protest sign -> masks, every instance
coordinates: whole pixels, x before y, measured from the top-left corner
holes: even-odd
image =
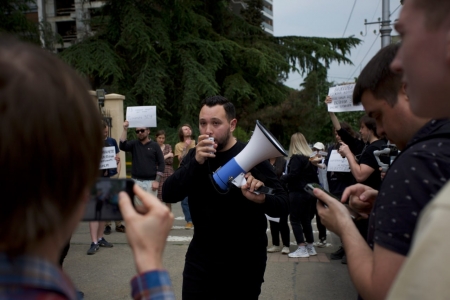
[[[349,164],[347,158],[343,158],[337,151],[338,150],[332,150],[330,157],[328,162],[327,171],[331,172],[350,172],[350,169]]]
[[[117,163],[115,159],[116,154],[114,145],[110,147],[103,147],[103,151],[101,160],[100,165],[100,169],[108,169],[117,168]]]
[[[146,127],[157,127],[156,112],[156,106],[136,106],[132,107],[127,107],[126,115],[126,119],[129,123],[129,128]]]
[[[353,91],[356,84],[347,84],[349,85],[344,85],[332,87],[329,90],[328,95],[332,98],[332,102],[328,106],[328,112],[337,112],[360,111],[364,111],[362,104],[357,105],[353,105]]]

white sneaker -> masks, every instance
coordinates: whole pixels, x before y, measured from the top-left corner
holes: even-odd
[[[289,254],[290,250],[288,246],[287,248],[286,246],[284,247],[283,248],[281,252],[283,254]]]
[[[296,258],[300,257],[305,258],[309,257],[311,255],[309,255],[307,250],[305,246],[299,246],[297,250],[293,252],[288,254],[289,257]]]
[[[327,244],[326,239],[320,239],[319,243],[318,241],[316,245],[316,246],[320,248],[323,248],[327,246]]]
[[[308,251],[309,256],[313,256],[317,255],[317,253],[312,243],[311,244],[307,244],[306,247],[307,253]]]
[[[271,253],[275,252],[279,252],[283,249],[282,248],[281,246],[275,246],[275,245],[267,249],[267,252]]]

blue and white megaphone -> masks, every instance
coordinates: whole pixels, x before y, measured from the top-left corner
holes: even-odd
[[[214,182],[224,191],[228,189],[228,184],[242,173],[246,173],[259,163],[272,157],[289,156],[283,147],[269,131],[257,120],[255,129],[250,140],[244,149],[236,156],[216,171],[213,175]]]

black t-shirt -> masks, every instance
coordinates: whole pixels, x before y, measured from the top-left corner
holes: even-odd
[[[385,176],[371,214],[367,241],[371,248],[376,243],[385,248],[400,254],[406,256],[410,249],[414,231],[421,211],[427,205],[450,178],[450,134],[448,138],[437,137],[415,143],[418,140],[431,135],[444,128],[450,133],[450,124],[449,120],[432,120],[419,130],[407,146],[394,161]]]
[[[371,187],[374,189],[378,190],[380,186],[381,182],[381,173],[379,169],[380,168],[373,152],[376,150],[380,150],[385,147],[387,143],[383,138],[379,140],[375,141],[368,145],[367,146],[364,151],[359,158],[358,162],[359,166],[364,164],[374,169],[374,170],[365,181],[361,182],[363,184]]]

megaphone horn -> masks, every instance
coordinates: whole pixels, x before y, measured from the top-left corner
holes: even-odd
[[[259,163],[273,157],[286,156],[288,155],[286,151],[283,147],[271,133],[257,120],[255,128],[250,140],[244,149],[236,156],[219,169],[213,174],[213,178],[216,184],[223,190],[227,190],[229,181],[233,180],[237,176],[242,173],[246,173]]]

